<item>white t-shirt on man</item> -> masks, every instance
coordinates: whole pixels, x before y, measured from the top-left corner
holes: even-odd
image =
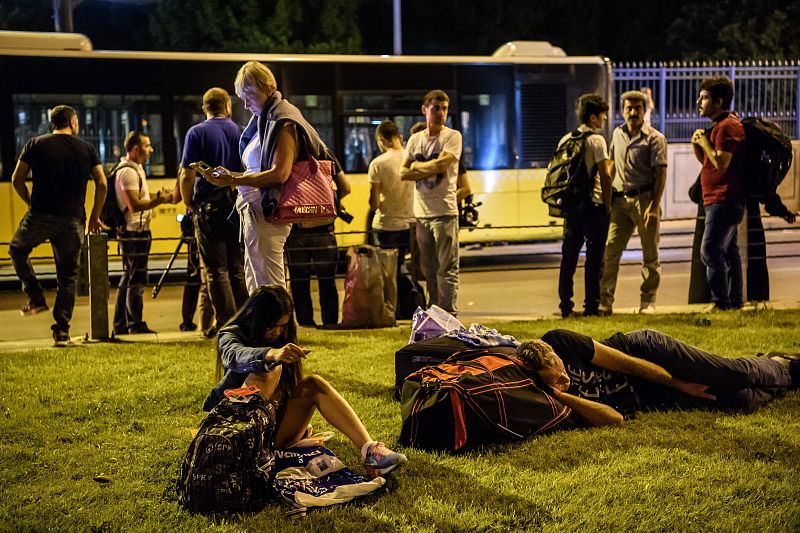
[[[143,202],[149,202],[151,199],[147,183],[146,174],[142,165],[128,160],[128,157],[122,157],[121,162],[134,165],[135,169],[127,166],[122,168],[117,171],[115,181],[115,190],[117,205],[124,214],[126,225],[125,230],[138,232],[149,230],[150,221],[152,216],[152,209],[146,209],[142,211],[134,213],[128,209],[122,195],[122,191],[126,191],[129,196],[138,198]]]
[[[414,215],[418,218],[429,218],[448,215],[458,215],[456,192],[457,188],[458,164],[462,151],[462,138],[461,133],[445,126],[438,135],[429,137],[425,129],[411,136],[407,143],[406,150],[407,157],[413,161],[419,161],[423,162],[437,159],[442,152],[452,153],[456,157],[445,172],[416,182],[414,198]]]
[[[403,149],[391,149],[374,158],[369,165],[368,175],[370,183],[379,183],[381,187],[381,207],[376,211],[373,221],[372,227],[377,230],[392,231],[408,230],[409,226],[414,220],[413,204],[414,200],[414,181],[400,181],[400,170],[407,154]]]

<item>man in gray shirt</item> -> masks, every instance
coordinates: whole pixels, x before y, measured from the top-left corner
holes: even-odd
[[[600,285],[601,298],[600,313],[607,315],[612,312],[620,259],[635,228],[639,233],[642,249],[643,262],[640,304],[640,313],[651,314],[655,312],[656,293],[660,280],[659,246],[660,230],[660,204],[666,181],[667,147],[665,136],[644,122],[647,96],[639,91],[628,91],[621,96],[622,112],[625,123],[613,131],[610,151],[613,196],[610,223],[604,257],[603,273]]]

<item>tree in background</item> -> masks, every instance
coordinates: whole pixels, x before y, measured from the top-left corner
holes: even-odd
[[[0,4],[0,30],[33,31],[53,31],[53,21],[52,0],[3,0]]]
[[[572,55],[605,55],[616,61],[797,59],[800,55],[800,0],[700,0],[690,3],[655,0],[473,0],[403,0],[403,45],[405,54],[487,55],[509,40],[548,40]],[[138,49],[194,51],[302,53],[362,53],[379,54],[392,52],[392,6],[390,0],[163,0],[153,4],[104,0],[82,0],[74,13],[75,31],[88,35],[98,49]],[[53,0],[1,0],[0,5],[0,29],[31,31],[53,31]],[[142,20],[149,20],[146,30],[140,29]]]
[[[616,61],[638,61],[718,59],[797,59],[800,55],[800,0],[740,0],[681,2],[665,2],[661,0],[571,0],[556,2],[517,0],[466,2],[455,0],[440,0],[434,4],[427,0],[403,0],[403,46],[405,54],[491,54],[499,45],[512,40],[546,40],[563,48],[569,55],[605,55]],[[387,0],[362,0],[359,12],[365,51],[369,53],[390,53],[392,49],[391,8]]]
[[[666,40],[668,53],[672,56],[692,60],[731,60],[784,59],[795,60],[800,58],[800,0],[734,0],[721,3],[684,4],[679,15],[668,27]]]
[[[155,49],[168,50],[232,52],[283,53],[361,53],[361,41],[355,15],[359,0],[338,0],[334,2],[319,0],[274,0],[269,2],[250,0],[164,0],[154,8],[149,27]]]

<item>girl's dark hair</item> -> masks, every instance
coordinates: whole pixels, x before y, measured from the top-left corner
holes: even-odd
[[[229,321],[226,326],[238,326],[245,334],[248,346],[257,347],[268,347],[279,348],[288,343],[298,344],[297,328],[294,318],[293,301],[286,289],[277,285],[265,285],[257,288],[250,296],[239,310]],[[300,361],[290,364],[282,364],[282,371],[278,389],[284,399],[288,398],[295,387],[302,377],[302,365]],[[271,343],[264,340],[264,334],[267,330],[280,322],[284,316],[289,316],[289,322],[282,332],[281,336]]]

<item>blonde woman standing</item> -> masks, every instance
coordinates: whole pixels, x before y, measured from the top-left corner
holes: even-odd
[[[330,159],[327,148],[316,131],[304,118],[296,107],[283,98],[277,87],[274,75],[267,67],[257,61],[250,61],[240,68],[234,83],[235,91],[253,116],[242,134],[239,147],[244,173],[232,172],[223,167],[207,168],[193,167],[216,186],[236,186],[239,192],[236,207],[240,215],[241,233],[245,251],[244,265],[246,285],[250,295],[260,286],[271,284],[285,286],[284,247],[292,224],[270,224],[266,219],[276,206],[282,184],[289,178],[293,163],[306,158],[308,153],[318,159]]]

